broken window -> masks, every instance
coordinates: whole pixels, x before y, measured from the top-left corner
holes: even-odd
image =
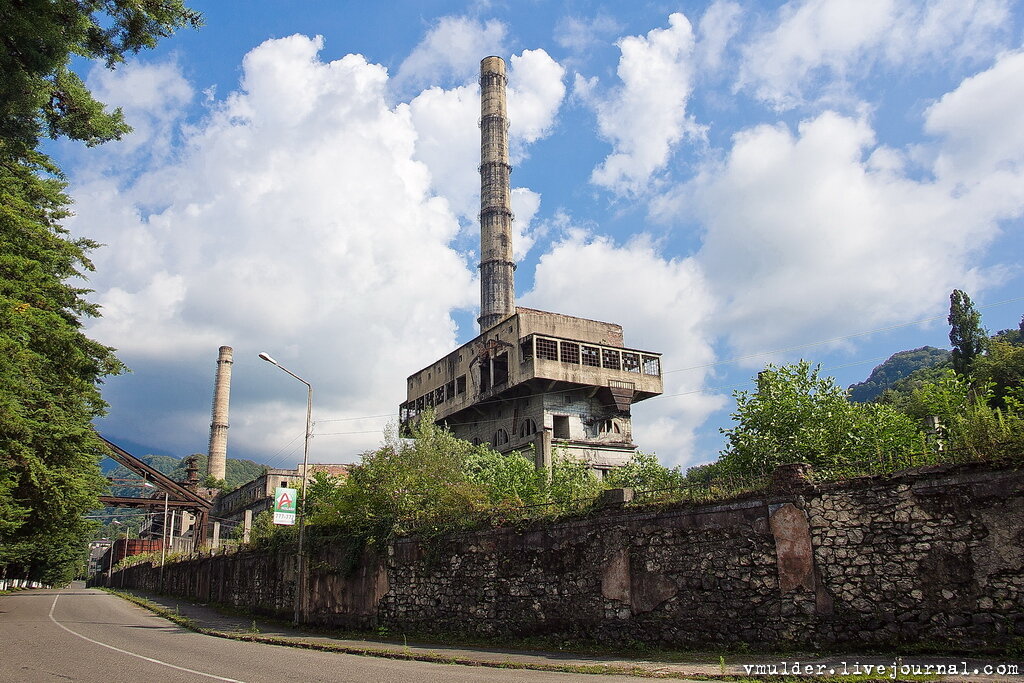
[[[639,373],[640,371],[640,359],[638,354],[626,352],[622,352],[622,369],[628,372]]]
[[[579,364],[579,345],[573,342],[562,341],[560,345],[560,359],[562,363]]]
[[[433,407],[434,403],[434,396],[433,392],[430,392],[424,395],[424,405],[428,408]]]
[[[489,362],[481,362],[479,365],[480,380],[479,385],[479,389],[481,393],[488,391],[491,385],[490,380],[490,366]]]
[[[520,345],[521,357],[521,362],[531,361],[534,355],[533,350],[533,338],[531,337],[521,341]]]
[[[423,396],[416,399],[416,412],[421,413],[425,408],[425,400]]]
[[[443,386],[434,391],[434,404],[439,405],[445,401],[445,395]]]
[[[532,435],[537,432],[536,424],[534,420],[527,418],[521,423],[519,434],[521,438],[524,438]]]
[[[456,396],[455,389],[455,381],[450,381],[445,386],[445,395],[447,400],[450,400]]]
[[[492,360],[493,376],[493,384],[495,387],[507,384],[509,375],[508,368],[508,353],[500,353]]]
[[[494,435],[492,443],[494,447],[499,447],[508,443],[509,439],[508,434],[503,428],[499,428]]]
[[[460,395],[466,392],[466,375],[462,375],[456,379],[455,386],[456,384],[456,395]]]
[[[556,340],[541,338],[536,338],[536,354],[539,359],[554,360],[558,360],[558,344]]]
[[[643,373],[645,374],[657,376],[661,374],[660,367],[660,359],[655,356],[649,356],[645,355],[641,358],[643,359]]]
[[[604,368],[619,370],[621,366],[619,351],[610,349],[602,349],[602,363]]]
[[[560,439],[570,439],[569,422],[569,416],[553,416],[553,438]]]
[[[593,367],[600,367],[600,357],[599,353],[600,351],[599,347],[583,346],[581,348],[581,353],[582,365]]]

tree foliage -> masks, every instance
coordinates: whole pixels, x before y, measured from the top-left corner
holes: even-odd
[[[97,308],[86,300],[87,290],[70,284],[92,270],[87,252],[98,245],[87,239],[72,239],[60,223],[71,213],[60,170],[37,149],[41,136],[68,137],[90,145],[122,136],[128,129],[119,112],[106,112],[68,65],[72,56],[102,59],[111,67],[127,54],[152,45],[179,26],[199,20],[177,0],[34,0],[1,3],[0,77],[0,499],[0,573],[60,584],[73,576],[79,550],[92,526],[81,514],[97,507],[96,496],[105,486],[97,464],[105,449],[89,425],[105,408],[97,386],[104,377],[124,370],[110,349],[90,339],[81,332],[82,319],[97,315]]]
[[[0,26],[4,27],[4,37],[0,44],[0,110],[0,140],[6,148],[5,152],[19,157],[36,148],[40,136],[66,137],[93,145],[118,138],[129,131],[120,111],[107,112],[70,67],[71,57],[101,60],[110,68],[124,60],[125,55],[155,46],[158,40],[187,25],[197,27],[201,24],[200,14],[186,8],[180,0],[32,0],[25,2],[0,2]]]
[[[381,447],[363,455],[362,462],[341,478],[317,474],[309,485],[307,501],[308,519],[313,535],[342,535],[376,544],[398,535],[413,533],[431,535],[481,524],[502,523],[534,515],[532,508],[554,515],[587,507],[604,489],[622,482],[601,482],[586,464],[555,452],[551,473],[537,472],[532,459],[518,453],[500,454],[485,445],[475,445],[459,439],[435,424],[428,413],[412,429],[412,439],[401,439],[390,433]],[[652,456],[642,456],[622,475],[635,481],[663,481],[665,471]],[[294,533],[254,527],[254,541],[260,543],[288,541]]]
[[[685,481],[685,477],[679,468],[668,468],[662,465],[654,454],[639,452],[625,464],[611,471],[605,480],[606,485],[613,488],[632,488],[636,491],[655,491],[682,486]]]
[[[64,553],[29,553],[32,547],[51,546],[56,539],[88,534],[88,525],[78,517],[83,512],[96,507],[95,498],[104,485],[96,464],[105,450],[89,426],[92,419],[104,411],[97,383],[103,376],[120,372],[121,366],[110,350],[82,334],[80,318],[96,315],[96,308],[84,299],[85,291],[66,282],[92,269],[85,252],[93,243],[69,239],[59,223],[68,213],[61,183],[42,174],[48,169],[39,157],[36,166],[0,157],[0,237],[4,247],[0,255],[0,481],[10,497],[0,509],[0,563],[7,571],[54,579],[49,565],[59,566]]]
[[[973,360],[984,351],[987,335],[981,326],[981,315],[975,308],[969,296],[961,290],[953,290],[950,296],[950,309],[948,320],[950,327],[949,339],[953,348],[951,358],[954,371],[962,375],[969,374]]]
[[[757,376],[755,392],[739,391],[734,394],[738,406],[732,417],[737,426],[721,430],[728,440],[718,467],[718,473],[736,473],[745,476],[768,476],[777,465],[793,462],[807,462],[824,472],[841,473],[866,460],[902,458],[916,447],[917,428],[911,419],[888,406],[880,405],[867,406],[849,402],[845,391],[836,385],[831,377],[821,377],[819,367],[802,360],[794,364],[777,367],[770,365]]]

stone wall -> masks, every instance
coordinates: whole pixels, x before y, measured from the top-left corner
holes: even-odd
[[[310,558],[310,589],[304,613],[310,622],[357,627],[385,626],[393,632],[462,632],[498,635],[560,634],[608,642],[636,641],[684,646],[706,643],[840,644],[844,643],[951,642],[966,648],[1024,635],[1024,472],[959,465],[815,488],[798,478],[779,482],[773,493],[717,505],[604,511],[573,520],[455,535],[438,541],[399,539],[380,554],[332,548]],[[287,553],[246,552],[166,566],[164,591],[288,616],[292,615],[295,564]],[[144,565],[121,572],[126,585],[157,589],[159,569]]]

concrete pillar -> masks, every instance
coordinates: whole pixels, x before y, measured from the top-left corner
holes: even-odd
[[[506,107],[506,78],[504,61],[499,57],[491,56],[482,60],[480,81],[481,95],[481,207],[480,218],[481,240],[480,284],[481,288],[481,305],[479,321],[481,331],[487,330],[514,313],[514,264],[512,251],[510,167],[508,152],[508,123]]]
[[[243,543],[249,543],[253,517],[252,510],[248,509],[244,511],[243,520]]]
[[[535,440],[535,466],[538,471],[546,471],[550,474],[552,466],[552,432],[550,428],[543,428],[536,433]]]
[[[213,529],[211,545],[212,549],[217,549],[220,544],[220,522],[214,521],[212,525]]]
[[[233,349],[229,346],[221,346],[219,352],[212,409],[212,414],[208,452],[208,466],[207,473],[215,479],[222,480],[226,478],[226,459],[230,387],[232,359]]]

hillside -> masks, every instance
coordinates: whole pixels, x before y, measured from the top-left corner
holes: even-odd
[[[226,462],[226,481],[228,489],[233,489],[261,475],[267,468],[263,465],[247,460],[228,458]],[[139,458],[146,463],[177,481],[182,481],[186,479],[185,460],[171,456],[155,455],[146,455]],[[106,472],[107,476],[115,479],[128,478],[138,478],[120,464]],[[204,477],[206,466],[207,456],[203,454],[196,454],[201,481]],[[138,495],[138,487],[128,489],[124,489],[124,495]],[[121,491],[122,487],[115,485],[110,488],[117,496]]]
[[[884,391],[917,371],[938,366],[948,361],[950,354],[948,350],[927,346],[916,349],[898,352],[874,369],[864,382],[854,384],[849,387],[850,399],[859,402],[869,402],[875,399]]]

